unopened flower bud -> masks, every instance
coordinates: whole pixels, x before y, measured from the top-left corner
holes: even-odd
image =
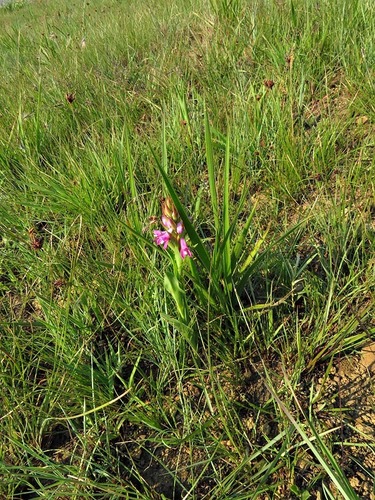
[[[170,218],[174,221],[178,221],[177,220],[179,216],[178,212],[171,198],[167,197],[162,203],[162,213],[166,216]]]
[[[176,227],[176,225],[173,220],[169,217],[165,215],[162,215],[162,223],[164,227],[168,232],[172,232],[175,231]]]

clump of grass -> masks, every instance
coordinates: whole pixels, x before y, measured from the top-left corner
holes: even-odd
[[[359,395],[368,401],[365,416],[353,391],[355,370],[345,387],[341,367],[344,357],[357,360],[362,347],[374,340],[373,106],[372,67],[374,20],[370,2],[303,2],[243,1],[131,2],[126,6],[111,0],[97,0],[81,4],[12,2],[1,8],[0,148],[0,320],[1,394],[0,495],[5,497],[108,498],[252,498],[367,497],[373,486],[371,464],[373,437],[362,422],[373,417],[373,399],[366,376]],[[154,216],[160,216],[160,200],[170,196],[184,225],[193,255],[179,262],[153,242]],[[345,394],[345,401],[332,396],[333,387]]]

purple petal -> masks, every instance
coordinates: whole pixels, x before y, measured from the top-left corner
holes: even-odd
[[[164,215],[162,215],[162,223],[166,230],[171,231],[169,232],[173,231],[174,227],[174,222],[168,217]]]
[[[180,254],[183,260],[186,256],[192,257],[192,253],[189,248],[184,238],[181,238],[180,241]]]
[[[155,235],[154,242],[158,245],[163,245],[163,249],[167,249],[171,236],[169,232],[167,231],[154,230],[154,237]]]

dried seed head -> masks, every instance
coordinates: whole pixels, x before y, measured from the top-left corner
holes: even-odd
[[[75,93],[66,93],[65,97],[68,103],[71,104],[74,102],[76,95],[75,97]]]
[[[265,80],[264,83],[265,87],[269,89],[272,89],[274,87],[275,83],[273,80]]]

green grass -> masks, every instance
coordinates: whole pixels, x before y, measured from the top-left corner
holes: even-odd
[[[374,145],[374,47],[375,18],[371,1],[176,0],[172,2],[100,0],[74,3],[50,0],[47,5],[39,1],[12,2],[0,8],[0,267],[0,498],[216,499],[347,498],[369,497],[374,487],[373,468],[365,461],[374,456],[374,435],[363,427],[363,419],[374,419],[374,399],[368,389],[369,377],[347,384],[360,387],[356,396],[349,387],[332,385],[341,364],[375,339],[374,306]],[[194,258],[180,261],[154,244],[152,216],[160,217],[160,201],[171,195],[183,219]]]

